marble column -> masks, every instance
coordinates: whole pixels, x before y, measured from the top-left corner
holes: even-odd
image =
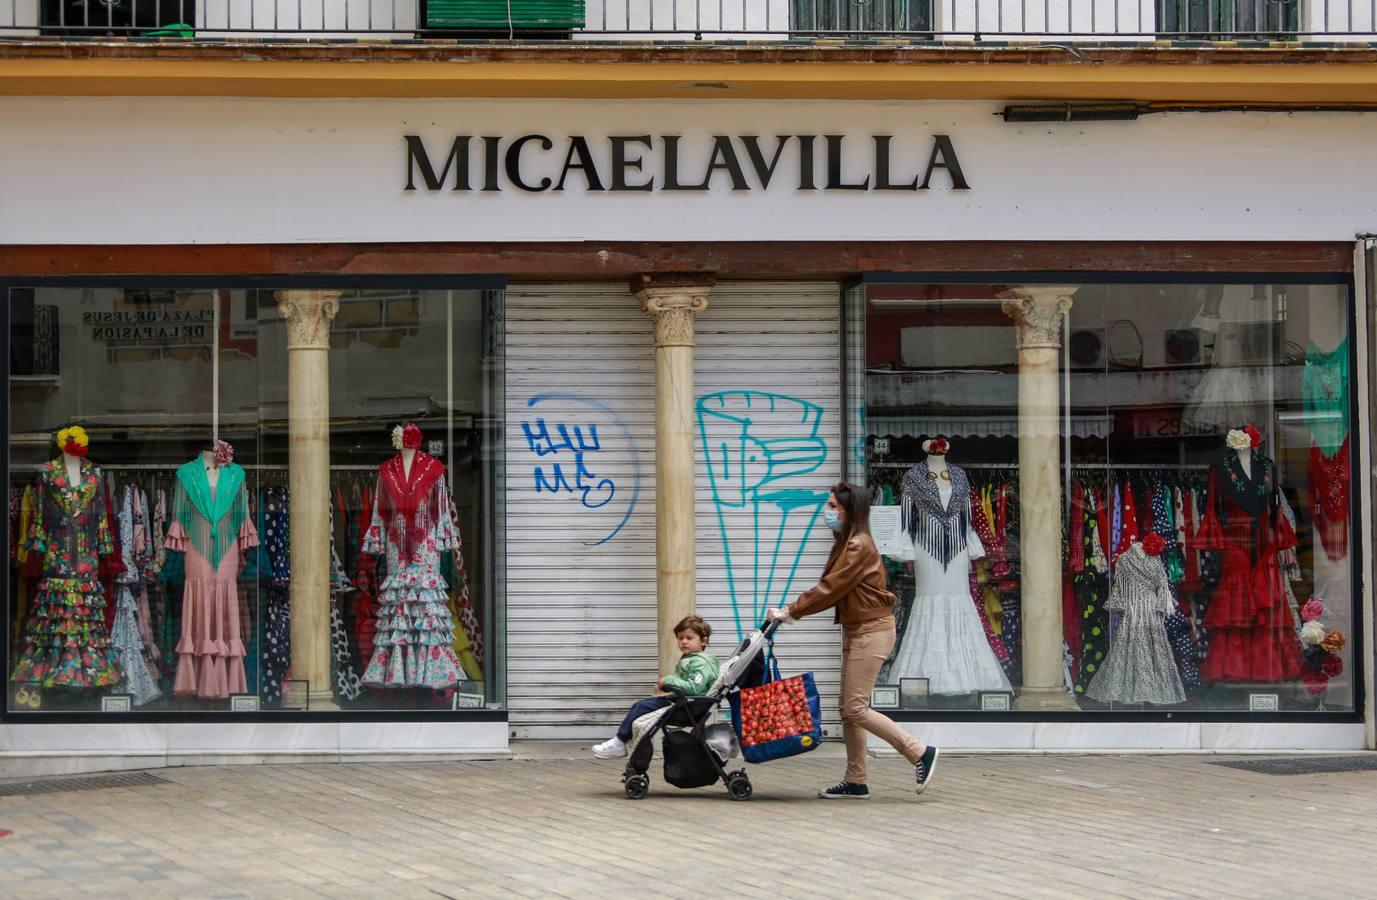
[[[340,291],[293,290],[277,292],[278,309],[288,325],[288,430],[289,452],[291,593],[291,679],[307,681],[310,710],[336,709],[331,680],[329,484],[329,335],[332,322],[338,310]]]
[[[1021,611],[1023,655],[1023,686],[1014,706],[1021,709],[1076,709],[1076,704],[1065,688],[1062,601],[1062,488],[1060,476],[1061,424],[1059,364],[1064,314],[1071,308],[1074,286],[1031,286],[1017,288],[1000,295],[1003,310],[1017,325],[1020,521],[1021,535]]]
[[[696,609],[694,459],[694,318],[707,307],[712,282],[701,277],[642,276],[632,281],[632,290],[644,313],[652,317],[655,324],[656,413],[656,508],[657,620],[660,672],[670,672],[680,656],[671,627]]]

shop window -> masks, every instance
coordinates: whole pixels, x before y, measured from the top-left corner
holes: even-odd
[[[1158,0],[1157,12],[1158,32],[1164,35],[1207,40],[1222,40],[1249,37],[1277,40],[1293,34],[1298,28],[1298,0]]]
[[[43,33],[51,35],[89,36],[110,34],[191,37],[195,26],[197,4],[181,0],[41,0],[41,22]]]
[[[1337,279],[1329,283],[865,284],[848,293],[851,375],[863,382],[863,415],[851,419],[863,442],[859,466],[881,515],[890,582],[898,597],[898,645],[881,676],[881,701],[914,710],[1014,709],[1036,694],[1039,709],[1134,714],[1165,711],[1322,713],[1354,710],[1356,688],[1353,466],[1349,431],[1354,409],[1348,288]]]
[[[861,3],[850,0],[793,0],[791,7],[793,31],[807,33],[871,33],[875,32],[930,33],[933,27],[932,6],[930,0],[867,0]]]
[[[456,710],[502,708],[502,605],[494,529],[501,401],[500,291],[375,289],[362,290],[104,289],[45,287],[11,291],[10,496],[7,710],[14,712],[273,713],[330,710]],[[32,389],[22,371],[49,368],[62,376],[44,390]]]

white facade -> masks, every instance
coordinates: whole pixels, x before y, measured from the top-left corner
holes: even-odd
[[[0,244],[118,243],[145,244],[423,241],[742,240],[1351,240],[1356,232],[1377,231],[1377,173],[1367,160],[1377,136],[1377,114],[1185,113],[1147,116],[1135,122],[1026,126],[1005,125],[994,103],[617,102],[57,98],[0,98]],[[604,185],[612,184],[610,136],[653,135],[651,147],[633,147],[656,191],[589,191],[576,170],[562,191],[529,192],[514,188],[499,165],[498,191],[483,191],[483,135],[500,138],[500,154],[527,133],[548,135],[553,149],[528,141],[519,156],[524,179],[559,178],[573,136],[585,136]],[[947,172],[935,170],[929,191],[827,190],[826,135],[841,135],[841,182],[876,181],[874,135],[891,135],[891,179],[905,183],[925,171],[937,134],[948,135],[970,190],[953,190]],[[444,190],[408,190],[407,133],[421,136],[438,174],[457,135],[471,135],[470,191],[453,191],[453,170]],[[707,191],[665,191],[665,136],[679,137],[680,178],[685,185],[704,179],[716,134],[731,137],[748,190],[734,190],[727,172],[718,170]],[[766,189],[739,138],[753,134],[769,162],[779,134],[788,136]],[[815,135],[813,190],[800,190],[801,135]]]

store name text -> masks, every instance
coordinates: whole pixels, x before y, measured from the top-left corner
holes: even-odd
[[[406,190],[499,192],[509,187],[528,192],[563,191],[568,185],[590,191],[633,192],[670,191],[708,191],[716,184],[729,185],[732,191],[768,190],[787,155],[797,160],[796,188],[801,191],[918,191],[930,189],[935,176],[957,191],[970,189],[949,135],[934,135],[922,154],[904,154],[890,135],[872,135],[868,145],[844,135],[713,136],[710,150],[692,156],[683,149],[680,136],[612,135],[592,145],[589,138],[576,135],[563,139],[557,151],[554,139],[542,134],[527,134],[509,141],[500,137],[461,135],[453,138],[439,166],[419,135],[406,135]],[[531,174],[541,164],[560,164],[556,176]],[[851,170],[862,158],[869,168],[861,175]]]

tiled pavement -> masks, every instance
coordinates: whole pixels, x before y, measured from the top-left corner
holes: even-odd
[[[932,791],[915,798],[909,768],[893,757],[873,761],[870,802],[820,801],[812,792],[840,775],[839,747],[829,746],[807,757],[750,769],[757,795],[751,802],[731,802],[721,787],[681,792],[663,785],[656,767],[651,795],[640,803],[623,799],[616,763],[591,761],[548,746],[520,748],[514,761],[192,768],[159,771],[172,784],[0,798],[0,868],[0,895],[20,897],[296,897],[618,896],[1057,897],[1373,897],[1377,887],[1377,772],[1288,776],[1255,774],[1211,765],[1219,757],[955,757],[944,760]]]

